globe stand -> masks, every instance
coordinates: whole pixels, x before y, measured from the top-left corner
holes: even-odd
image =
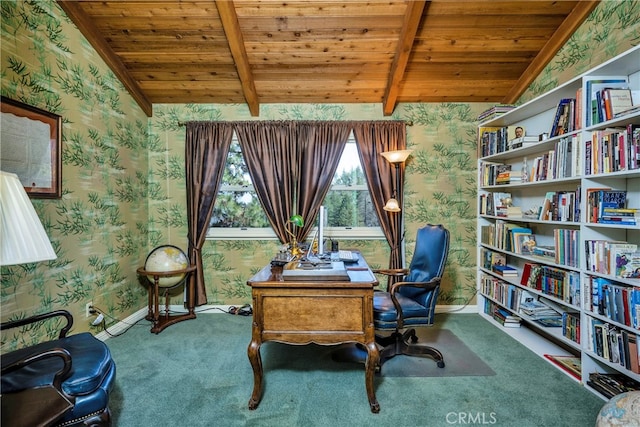
[[[148,277],[153,277],[153,284],[149,286],[148,312],[146,319],[152,321],[153,325],[151,329],[152,333],[158,334],[167,327],[178,322],[196,318],[193,301],[194,292],[192,282],[188,277],[197,267],[192,265],[184,269],[178,270],[160,272],[148,271],[143,267],[137,269],[138,274]],[[169,315],[169,289],[173,288],[181,284],[183,281],[187,281],[187,304],[188,312],[184,314],[174,315]],[[184,279],[177,284],[167,287],[160,286],[160,279],[166,277],[174,277],[175,276],[184,275]],[[164,291],[165,302],[164,312],[161,316],[159,306],[159,299],[160,289]]]

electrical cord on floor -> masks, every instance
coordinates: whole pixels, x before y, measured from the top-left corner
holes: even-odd
[[[130,329],[135,326],[145,326],[139,324],[144,318],[141,319],[134,323],[128,323],[120,320],[110,315],[98,307],[96,306],[92,306],[91,311],[89,311],[93,314],[97,313],[103,316],[102,321],[93,326],[100,326],[104,332],[105,332],[111,337],[116,337],[124,334]],[[118,334],[114,334],[108,331],[106,324],[106,317],[119,323],[129,326]]]
[[[245,316],[250,316],[254,313],[250,304],[245,304],[244,306],[238,307],[232,306],[230,307],[228,312],[229,314]]]

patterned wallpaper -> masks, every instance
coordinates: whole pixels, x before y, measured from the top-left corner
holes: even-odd
[[[87,330],[97,333],[84,316],[85,303],[91,301],[107,313],[110,325],[147,306],[146,288],[139,283],[136,272],[151,248],[168,242],[186,249],[184,149],[185,129],[178,123],[189,120],[252,120],[245,105],[154,105],[154,116],[149,120],[53,0],[28,1],[2,0],[1,94],[63,116],[63,197],[56,200],[33,200],[58,253],[56,261],[1,268],[1,317],[3,321],[64,307],[76,316],[75,333]],[[416,229],[426,223],[443,223],[451,232],[451,249],[439,305],[459,305],[475,301],[476,117],[488,104],[400,104],[392,117],[383,117],[380,105],[350,104],[284,104],[262,106],[258,120],[283,119],[320,120],[363,120],[400,119],[414,122],[407,130],[409,147],[415,150],[407,167],[405,209],[407,259],[411,257]],[[522,99],[530,98],[639,43],[640,1],[606,1],[601,3],[536,81]],[[238,304],[250,302],[246,280],[273,255],[277,242],[233,241],[207,241],[204,250],[208,304]],[[341,246],[359,248],[373,267],[386,266],[389,252],[385,241],[341,241]],[[53,335],[51,331],[25,331],[17,336],[2,336],[3,350],[32,343]],[[179,305],[183,297],[178,293],[172,300]]]

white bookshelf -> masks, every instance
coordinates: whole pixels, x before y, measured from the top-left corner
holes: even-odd
[[[628,208],[640,208],[640,168],[630,167],[614,172],[593,172],[595,161],[589,159],[587,154],[590,144],[592,155],[595,132],[634,125],[640,127],[640,111],[622,117],[587,125],[586,113],[591,111],[587,92],[588,82],[595,79],[624,77],[627,86],[636,94],[640,94],[640,45],[544,94],[502,115],[479,125],[479,144],[482,130],[522,126],[530,137],[550,132],[559,101],[564,98],[575,98],[583,112],[577,129],[523,147],[510,150],[480,150],[479,160],[478,211],[478,310],[485,318],[537,354],[576,355],[582,360],[582,384],[601,397],[606,398],[587,384],[591,372],[617,373],[640,382],[640,375],[605,355],[601,355],[594,349],[591,325],[595,323],[607,324],[621,336],[636,336],[640,345],[640,328],[593,311],[590,298],[585,296],[592,291],[588,284],[594,279],[605,280],[626,292],[635,288],[640,289],[640,279],[616,278],[614,274],[605,274],[588,270],[585,245],[592,240],[621,241],[640,245],[640,224],[630,226],[589,222],[587,215],[587,189],[603,188],[626,191]],[[570,192],[576,197],[579,213],[573,222],[535,218],[501,217],[480,210],[480,196],[497,192],[510,193],[513,203],[524,211],[541,206],[547,192]],[[563,328],[545,328],[519,312],[517,305],[495,296],[488,283],[499,281],[509,287],[513,293],[527,291],[536,297],[549,300],[564,311],[572,312],[580,321],[579,338],[569,339],[563,332]],[[483,241],[483,230],[500,225],[504,222],[532,229],[537,245],[552,246],[558,243],[557,230],[566,230],[565,235],[575,239],[574,244],[562,242],[575,249],[567,252],[566,259],[559,262],[495,246],[492,242]],[[549,175],[544,179],[496,185],[483,182],[482,170],[487,164],[510,165],[512,172],[521,170],[525,157],[530,170],[532,160],[545,154],[569,165],[562,164],[570,169],[568,176],[556,177]],[[534,263],[567,272],[578,278],[579,297],[570,303],[565,297],[552,296],[548,292],[532,289],[520,284],[525,263]],[[518,269],[518,277],[505,278],[486,267],[483,255],[487,250],[506,256],[507,264]],[[521,328],[505,328],[485,312],[485,305],[489,302],[523,318]],[[560,140],[569,138],[572,152],[566,153],[559,145]],[[575,254],[579,259],[572,265],[569,261]],[[634,105],[640,104],[638,95],[634,100]]]

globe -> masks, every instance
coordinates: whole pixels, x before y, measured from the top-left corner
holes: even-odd
[[[148,272],[160,272],[164,273],[174,271],[182,270],[188,267],[189,263],[187,255],[178,247],[171,245],[163,245],[157,247],[151,251],[147,257],[144,268]],[[185,273],[168,277],[160,277],[158,287],[169,287],[176,286],[185,278]],[[148,280],[152,283],[155,283],[153,275],[147,275]]]

